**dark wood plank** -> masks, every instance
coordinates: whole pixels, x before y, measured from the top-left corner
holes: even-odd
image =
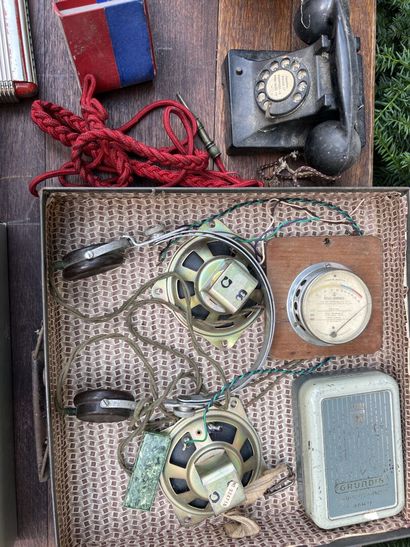
[[[249,49],[261,49],[293,50],[304,46],[293,31],[293,18],[301,0],[293,0],[293,4],[289,2],[274,2],[263,0],[256,4],[253,0],[220,0],[217,73],[216,122],[215,131],[219,144],[225,143],[227,108],[223,94],[227,91],[223,87],[224,77],[222,65],[228,50],[236,48]],[[354,32],[361,37],[362,53],[364,60],[365,73],[364,77],[366,101],[367,146],[363,149],[360,159],[351,169],[344,173],[337,184],[342,186],[371,186],[373,167],[373,123],[375,48],[375,28],[376,7],[375,0],[366,0],[362,2],[351,2],[351,20]],[[229,169],[236,170],[244,177],[255,177],[257,166],[271,162],[284,154],[263,153],[228,157],[226,163]]]
[[[366,134],[367,142],[366,146],[363,150],[359,161],[348,171],[342,175],[341,185],[356,186],[372,186],[373,182],[373,149],[374,127],[374,106],[375,84],[375,55],[376,33],[376,0],[362,0],[359,2],[350,2],[352,27],[357,36],[360,36],[361,42],[361,53],[363,57],[366,119]]]
[[[41,303],[40,249],[39,224],[10,224],[8,230],[10,297],[11,333],[13,372],[14,424],[16,471],[16,486],[18,517],[18,534],[21,541],[30,540],[30,546],[44,545],[48,531],[48,493],[47,484],[39,484],[37,476],[32,409],[31,366],[31,352],[34,346],[35,330],[39,328],[42,316]]]
[[[219,26],[217,60],[215,119],[215,136],[222,149],[225,149],[228,110],[227,112],[225,77],[223,64],[229,49],[252,49],[269,50],[290,49],[291,45],[292,6],[290,2],[263,0],[256,2],[252,0],[220,0],[219,7]],[[273,161],[275,155],[269,153],[235,156],[228,156],[224,155],[225,165],[230,170],[238,171],[243,178],[255,178],[257,168],[262,164]]]
[[[27,191],[27,181],[33,176],[41,172],[44,168],[44,148],[45,136],[39,132],[32,122],[30,117],[31,101],[26,101],[11,106],[1,105],[0,110],[0,125],[1,129],[0,146],[0,189],[1,193],[0,208],[0,217],[1,221],[18,220],[31,222],[38,218],[37,202]],[[35,0],[29,0],[32,27],[33,39],[40,89],[44,83],[44,53],[45,37],[44,14],[46,2]]]

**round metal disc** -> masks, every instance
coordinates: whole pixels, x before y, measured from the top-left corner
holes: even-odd
[[[311,344],[318,346],[331,346],[345,343],[359,336],[366,326],[370,318],[371,310],[371,296],[364,282],[347,267],[341,264],[332,262],[321,262],[323,263],[314,264],[299,273],[293,282],[288,293],[287,306],[288,319],[293,329],[302,339]],[[358,331],[354,333],[353,338],[339,341],[336,339],[319,335],[310,325],[311,317],[305,306],[306,299],[311,289],[314,290],[315,284],[320,283],[320,280],[325,278],[329,273],[333,273],[336,277],[339,272],[343,272],[359,280],[362,285],[363,292],[370,303],[370,307],[366,318]],[[330,301],[329,303],[330,309],[334,308],[335,304]],[[353,319],[358,314],[354,314],[351,319]],[[334,313],[340,313],[337,309]]]
[[[268,97],[274,101],[281,101],[285,99],[292,93],[295,83],[295,79],[293,75],[290,71],[284,69],[280,69],[272,73],[268,80],[266,84],[266,92]]]
[[[261,71],[257,78],[254,92],[256,101],[260,109],[265,112],[267,117],[275,118],[288,115],[300,106],[305,100],[309,93],[311,81],[308,69],[300,59],[291,55],[284,54],[270,60]]]
[[[133,410],[129,408],[129,403],[134,401],[133,396],[128,392],[117,390],[108,390],[98,389],[96,390],[90,390],[78,393],[74,398],[74,404],[76,408],[76,417],[82,421],[98,423],[110,423],[122,421],[129,418],[132,414]],[[106,400],[115,400],[117,404],[115,408],[104,408],[102,402]],[[124,401],[124,406],[121,408],[119,401]]]
[[[72,251],[63,258],[63,263],[67,263],[63,270],[62,274],[64,279],[72,281],[85,278],[115,269],[123,264],[124,258],[124,250],[113,250],[101,256],[95,258],[89,259],[86,258],[86,253],[99,247],[101,245],[97,244]]]
[[[243,314],[235,317],[225,311],[216,303],[211,301],[207,295],[200,293],[202,276],[214,264],[218,265],[228,261],[237,260],[246,267],[254,275],[248,261],[238,252],[225,243],[210,238],[194,238],[189,240],[178,249],[172,258],[168,267],[168,271],[176,271],[186,282],[190,291],[190,304],[194,320],[193,324],[196,332],[205,337],[216,346],[221,346],[226,342],[229,348],[233,346],[242,332],[252,324],[261,313],[261,309],[251,310],[247,313],[246,308],[263,304],[263,295],[259,285],[253,292],[242,310]],[[177,305],[182,309],[186,309],[186,299],[178,281],[174,279],[170,279],[165,283],[167,300]],[[177,314],[178,320],[185,324],[184,318]]]

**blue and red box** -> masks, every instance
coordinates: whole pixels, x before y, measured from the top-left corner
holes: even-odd
[[[55,9],[60,19],[75,68],[81,85],[86,74],[92,74],[96,77],[97,85],[97,92],[107,91],[135,84],[153,80],[156,72],[155,61],[147,8],[145,0],[61,0],[55,3]]]

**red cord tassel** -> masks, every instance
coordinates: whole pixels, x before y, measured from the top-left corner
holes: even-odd
[[[220,158],[215,161],[219,171],[207,170],[209,157],[206,151],[195,148],[194,141],[197,130],[196,120],[192,113],[178,102],[171,100],[159,100],[145,107],[126,123],[117,129],[110,129],[105,125],[108,118],[108,113],[99,101],[93,97],[96,84],[94,76],[89,75],[85,78],[81,101],[82,118],[51,102],[37,100],[33,103],[31,115],[34,122],[41,130],[71,149],[71,160],[62,165],[60,169],[47,172],[33,179],[29,184],[30,192],[37,197],[39,184],[51,178],[58,177],[61,186],[124,187],[135,185],[141,179],[141,185],[148,180],[160,187],[182,186],[191,187],[234,187],[263,186],[263,182],[256,180],[245,180],[233,173],[227,172]],[[151,112],[158,109],[163,109],[163,123],[165,131],[173,146],[158,148],[147,145],[126,134]],[[176,116],[182,124],[186,136],[182,140],[177,137],[171,126],[171,115]],[[69,180],[76,175],[77,181]]]

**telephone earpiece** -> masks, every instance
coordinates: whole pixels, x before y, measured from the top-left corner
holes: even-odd
[[[62,270],[62,275],[65,280],[73,281],[86,278],[92,276],[115,269],[123,264],[127,253],[132,248],[136,248],[152,242],[162,235],[164,231],[164,227],[161,223],[149,228],[144,232],[147,239],[139,243],[135,241],[133,237],[129,235],[124,235],[118,238],[104,243],[96,244],[76,249],[65,255],[61,261],[57,262],[54,266],[55,270]]]
[[[331,37],[332,33],[335,0],[302,0],[301,5],[296,13],[294,21],[294,29],[298,37],[307,44],[311,44],[320,38],[321,34]]]
[[[74,404],[76,411],[76,418],[82,421],[97,423],[113,423],[125,420],[131,417],[136,405],[133,396],[129,393],[124,391],[107,389],[108,390],[99,389],[80,392],[74,396]]]
[[[73,281],[86,278],[95,275],[112,270],[122,265],[124,262],[126,252],[131,246],[130,242],[126,237],[106,243],[92,245],[74,250],[64,256],[58,268],[62,270],[62,275],[65,280]]]
[[[66,255],[62,261],[68,265],[63,268],[63,279],[72,281],[81,279],[102,273],[118,267],[123,264],[124,258],[124,253],[117,251],[112,251],[103,255],[93,258],[87,258],[87,254],[91,253],[97,249],[100,246],[97,244],[74,250]]]
[[[350,167],[356,162],[360,155],[362,144],[357,129],[360,98],[358,57],[356,40],[350,25],[348,3],[344,0],[304,0],[295,18],[295,29],[299,37],[308,43],[312,43],[325,33],[334,39],[332,55],[335,61],[336,69],[333,77],[338,93],[337,99],[339,104],[339,120],[328,120],[313,127],[308,133],[305,144],[305,156],[310,165],[322,172],[331,176],[339,175]]]
[[[356,162],[360,155],[361,149],[361,142],[358,134],[354,129],[350,133],[345,129],[340,121],[332,120],[328,120],[312,128],[307,137],[305,145],[305,157],[308,163],[316,169],[331,176],[335,176],[349,168]]]

